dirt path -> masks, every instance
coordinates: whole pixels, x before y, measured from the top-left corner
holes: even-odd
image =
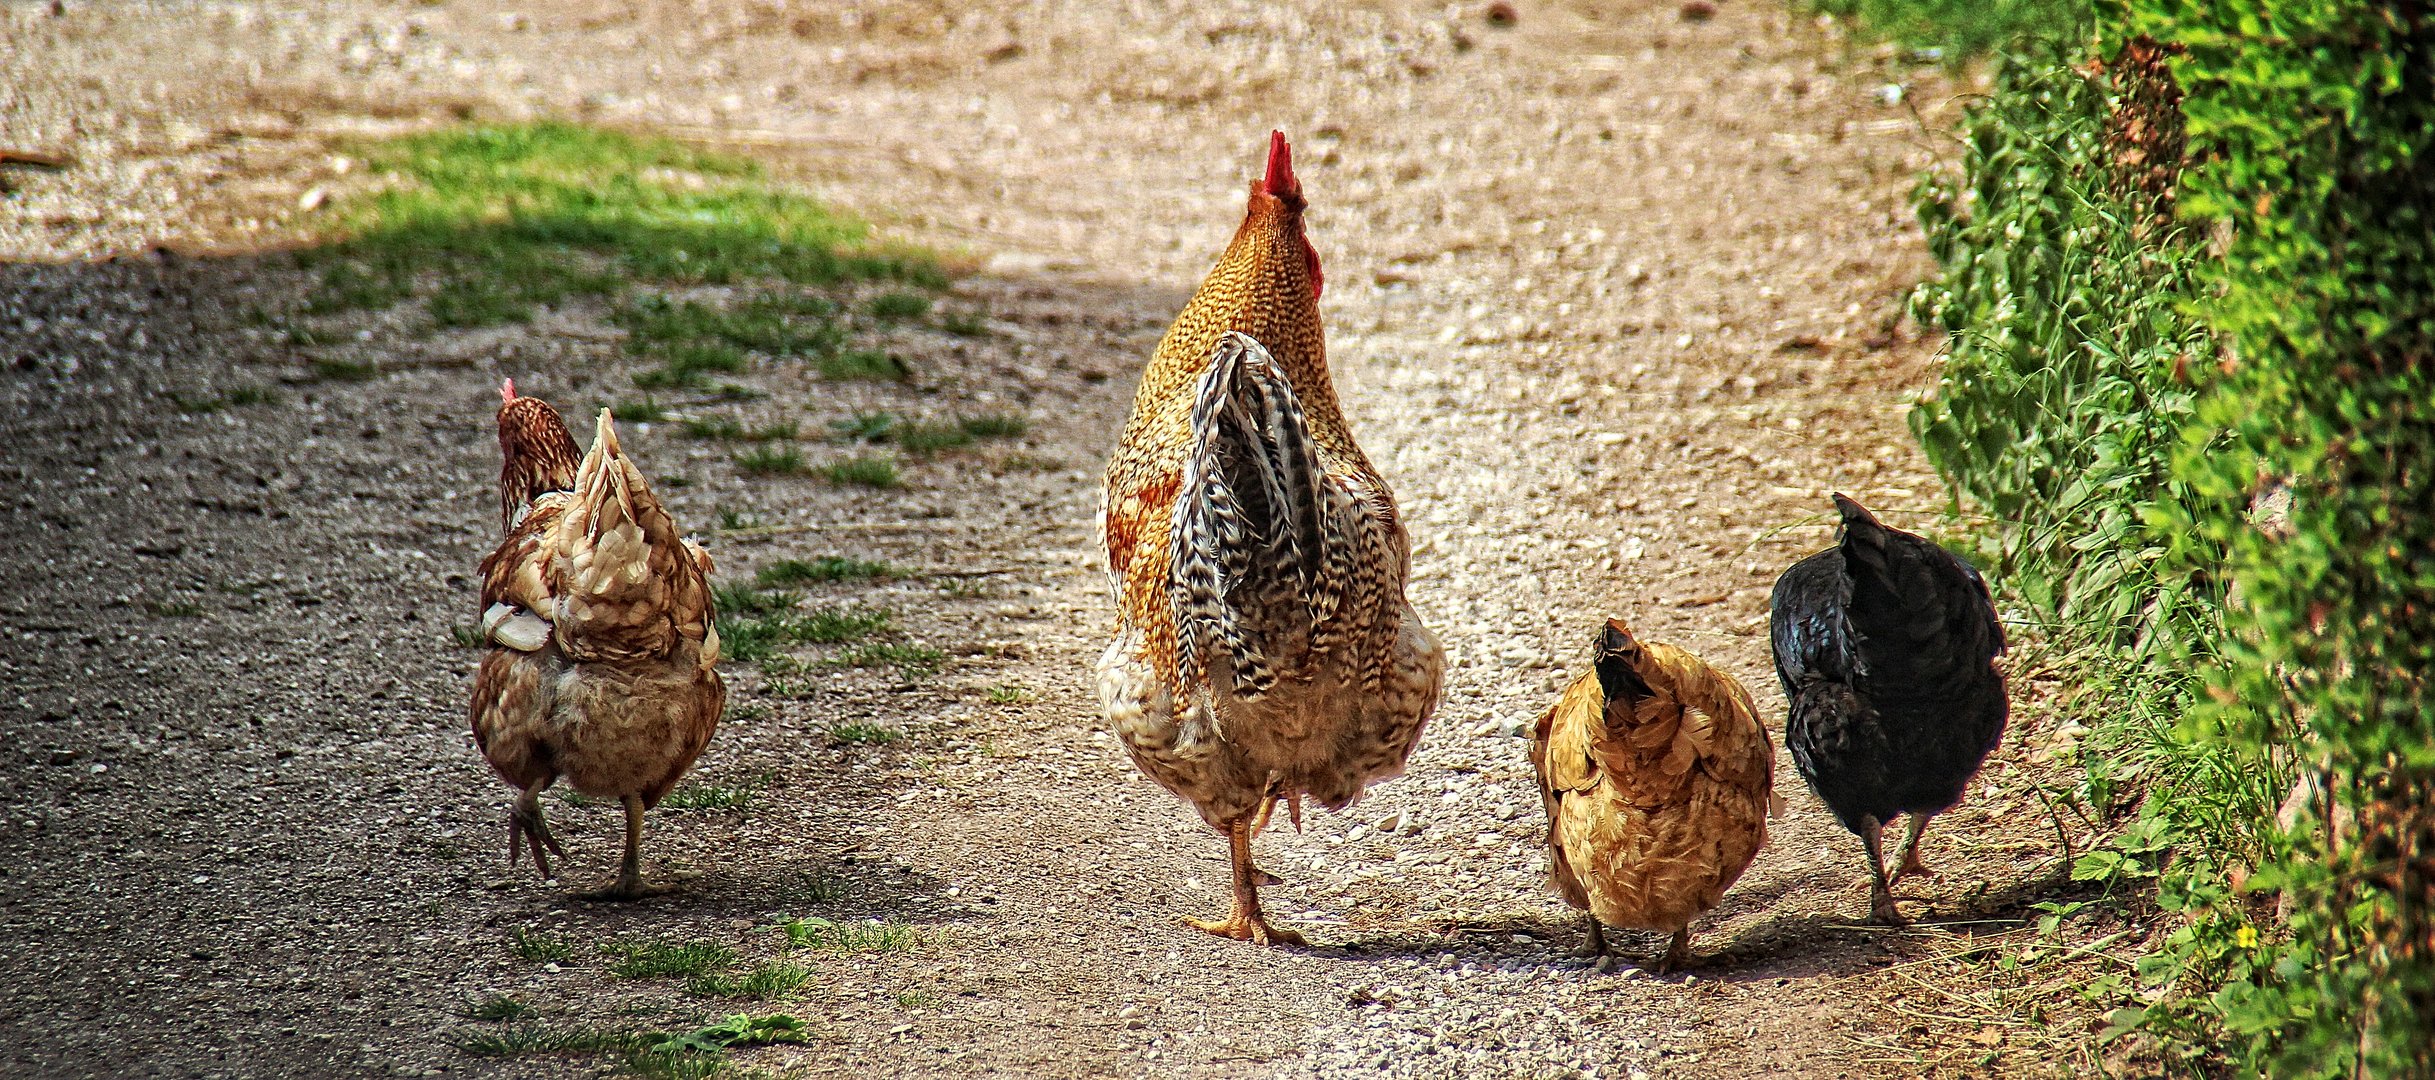
[[[453,1048],[469,998],[512,993],[555,1022],[667,1027],[728,1010],[656,982],[609,978],[599,944],[708,939],[766,958],[784,917],[904,920],[921,934],[910,950],[825,956],[793,1005],[815,1038],[743,1060],[808,1075],[1818,1076],[2046,1068],[1993,1027],[1955,1026],[1886,968],[1951,950],[1979,912],[2017,912],[2024,880],[2053,853],[2024,772],[2050,735],[2030,716],[1939,840],[1938,927],[1864,930],[1858,849],[1779,762],[1791,813],[1696,943],[1716,957],[1688,980],[1598,972],[1572,957],[1580,927],[1542,887],[1539,816],[1523,739],[1607,614],[1708,655],[1781,711],[1765,659],[1764,595],[1776,572],[1827,537],[1811,516],[1839,489],[1903,514],[1941,499],[1900,422],[1928,353],[1896,328],[1895,291],[1925,268],[1903,196],[1925,145],[1873,72],[1763,0],[1688,22],[1674,5],[1525,5],[1511,28],[1473,11],[1317,4],[1033,4],[983,16],[950,4],[790,5],[769,0],[625,15],[625,3],[198,5],[143,16],[9,6],[0,54],[6,140],[78,155],[0,204],[0,253],[64,265],[0,264],[0,471],[13,504],[0,609],[7,817],[0,831],[0,1053],[18,1075],[567,1075],[608,1067],[595,1057],[471,1058]],[[752,419],[1019,406],[1036,425],[1020,447],[913,467],[904,492],[852,494],[813,480],[756,481],[666,428],[629,439],[691,524],[732,511],[778,529],[714,540],[725,572],[831,553],[983,575],[828,588],[834,599],[884,605],[953,660],[936,678],[844,673],[806,699],[767,699],[744,668],[738,698],[769,710],[721,730],[698,775],[762,792],[744,812],[670,812],[653,826],[653,873],[686,879],[682,893],[629,907],[589,906],[497,863],[499,788],[461,730],[472,566],[491,536],[489,391],[503,373],[566,405],[598,405],[626,384],[593,311],[570,310],[521,329],[410,337],[368,318],[360,341],[300,350],[245,324],[247,306],[301,278],[248,253],[339,176],[331,140],[437,122],[450,114],[561,114],[739,144],[906,237],[971,255],[951,304],[989,313],[991,336],[908,335],[914,386],[853,389],[764,372]],[[1222,847],[1099,735],[1086,673],[1111,621],[1090,528],[1099,464],[1150,345],[1228,235],[1269,126],[1294,133],[1327,275],[1331,351],[1355,427],[1414,522],[1416,603],[1455,657],[1444,706],[1408,774],[1353,810],[1263,838],[1277,912],[1322,944],[1308,952],[1256,951],[1176,927],[1221,905]],[[608,871],[614,826],[605,808],[558,807],[575,887]],[[283,406],[185,413],[169,397],[293,379]],[[375,362],[367,382],[306,381],[314,357]],[[573,942],[563,963],[520,959],[515,933]],[[877,747],[834,738],[849,720],[905,733]]]

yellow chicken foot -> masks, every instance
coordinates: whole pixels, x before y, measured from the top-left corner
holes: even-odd
[[[1919,842],[1930,815],[1912,812],[1908,817],[1908,832],[1903,846],[1899,868],[1892,873],[1888,885],[1889,889],[1898,884],[1906,875],[1932,879],[1938,875],[1920,859],[1917,852]]]
[[[1874,817],[1863,817],[1861,835],[1872,875],[1870,899],[1870,921],[1881,925],[1900,926],[1905,924],[1894,905],[1884,863],[1882,849],[1882,823]]]
[[[640,852],[645,807],[640,796],[631,794],[622,797],[626,815],[626,836],[624,853],[617,879],[608,888],[584,895],[583,899],[608,901],[627,901],[653,894],[645,888],[640,871]]]
[[[565,853],[547,827],[540,803],[540,794],[551,781],[544,779],[529,786],[511,805],[508,816],[510,847],[507,861],[511,867],[520,859],[524,845],[529,844],[533,860],[541,876],[546,879],[553,876],[544,851],[565,858]]]
[[[1217,935],[1261,945],[1305,945],[1306,941],[1297,933],[1271,926],[1262,912],[1256,891],[1265,875],[1251,864],[1250,843],[1253,821],[1248,817],[1235,820],[1228,829],[1233,885],[1233,903],[1228,917],[1220,922],[1186,918],[1186,925]]]

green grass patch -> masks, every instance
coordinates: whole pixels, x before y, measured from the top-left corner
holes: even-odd
[[[573,956],[574,946],[566,937],[512,927],[508,936],[512,950],[522,960],[535,963],[568,961]]]
[[[850,882],[821,870],[815,870],[802,876],[792,888],[784,890],[784,895],[791,899],[817,904],[832,904],[846,897],[850,891]]]
[[[894,615],[884,608],[847,607],[806,612],[790,621],[789,632],[793,640],[810,643],[840,643],[856,641],[889,628]]]
[[[899,921],[877,922],[837,922],[817,917],[803,917],[784,921],[778,928],[787,935],[789,947],[840,953],[881,953],[909,951],[923,944],[923,935],[917,928]]]
[[[500,1022],[518,1020],[537,1012],[533,1006],[510,996],[492,993],[477,999],[469,999],[465,1012],[467,1018],[479,1021]]]
[[[830,426],[835,437],[843,441],[883,442],[901,420],[895,413],[884,411],[858,413],[846,418],[831,420]]]
[[[978,312],[958,311],[944,314],[939,321],[939,328],[947,333],[961,337],[981,337],[989,333],[985,317]]]
[[[893,666],[909,677],[934,674],[941,668],[945,655],[943,651],[929,646],[890,642],[869,642],[841,652],[837,658],[838,664],[855,667],[876,667]]]
[[[758,616],[721,615],[717,621],[724,659],[748,663],[772,658],[785,646],[800,643],[826,644],[852,642],[889,628],[893,615],[885,609],[847,607],[798,613],[776,612]]]
[[[901,486],[901,478],[896,464],[892,459],[881,457],[856,457],[832,463],[822,469],[822,474],[833,483],[855,485],[885,489]]]
[[[909,453],[924,456],[967,446],[978,440],[1020,437],[1029,430],[1028,420],[1018,415],[994,414],[944,421],[910,420],[883,411],[856,414],[852,417],[831,421],[831,431],[839,440],[894,444]]]
[[[734,1014],[717,1023],[683,1033],[656,1033],[650,1037],[649,1049],[657,1053],[716,1053],[732,1047],[745,1047],[804,1041],[808,1029],[800,1019],[788,1014],[773,1014],[762,1016]]]
[[[689,979],[683,987],[685,993],[692,996],[752,1000],[767,1000],[788,996],[808,982],[812,974],[808,967],[788,961],[778,960],[760,964],[741,974],[706,974]]]
[[[837,323],[834,305],[800,298],[760,297],[722,308],[690,300],[676,301],[654,293],[634,297],[616,312],[613,320],[628,331],[628,349],[643,354],[664,354],[670,347],[711,342],[780,359],[825,355],[836,351],[845,341],[845,330]]]
[[[320,283],[304,305],[308,314],[377,308],[423,293],[435,322],[456,327],[526,320],[536,307],[575,297],[614,295],[628,279],[715,284],[765,277],[812,285],[884,278],[931,286],[943,284],[943,274],[926,258],[869,249],[865,224],[771,183],[754,162],[660,140],[556,121],[523,124],[463,126],[374,143],[358,149],[372,169],[398,181],[368,198],[341,201],[328,211],[328,221],[345,239],[303,257],[320,272]]]
[[[1035,696],[1028,689],[1013,685],[995,685],[986,690],[986,699],[995,704],[1018,704],[1030,701]]]
[[[807,471],[801,452],[791,447],[758,446],[735,455],[734,460],[737,467],[746,474],[756,476],[774,476],[797,475]]]
[[[988,414],[964,419],[958,424],[965,433],[977,439],[995,439],[1016,438],[1028,433],[1030,421],[1022,416],[1010,414]]]
[[[839,380],[863,379],[876,380],[902,380],[909,377],[911,369],[900,359],[884,351],[867,349],[849,349],[816,359],[815,367],[824,377]]]
[[[896,426],[890,440],[907,452],[919,456],[925,456],[971,444],[975,437],[960,424],[917,421],[910,421]]]
[[[484,1057],[508,1057],[571,1054],[592,1054],[639,1050],[645,1046],[645,1039],[638,1034],[581,1026],[549,1026],[534,1024],[520,1024],[508,1027],[481,1029],[461,1035],[453,1042],[456,1048],[467,1054]]]
[[[649,398],[639,402],[621,402],[610,405],[611,413],[614,419],[624,422],[646,423],[665,421],[668,415],[665,410]]]
[[[785,560],[762,568],[756,576],[757,583],[765,587],[814,584],[851,580],[890,578],[905,576],[904,572],[886,563],[833,556],[827,556],[806,560]]]
[[[850,722],[834,726],[830,733],[831,740],[844,745],[887,745],[900,741],[904,734],[897,729],[876,724],[860,722]]]
[[[772,715],[773,710],[769,706],[758,704],[731,704],[725,708],[722,717],[722,724],[748,723],[765,719]]]
[[[713,585],[713,600],[716,610],[722,613],[737,615],[760,615],[794,609],[801,601],[800,594],[778,589],[759,588],[749,584],[734,582],[721,582]]]
[[[326,359],[315,359],[311,363],[315,378],[324,381],[355,382],[370,380],[378,374],[377,366],[371,363]]]
[[[659,806],[672,810],[706,810],[743,812],[749,808],[771,781],[771,774],[764,773],[745,783],[732,785],[692,782],[674,789]]]
[[[892,291],[872,298],[866,305],[866,312],[875,319],[892,322],[919,319],[928,314],[934,303],[930,297],[910,291]]]
[[[613,944],[606,950],[617,958],[608,967],[609,975],[620,978],[688,977],[729,969],[737,960],[734,949],[712,942],[697,941],[680,944],[654,942]]]

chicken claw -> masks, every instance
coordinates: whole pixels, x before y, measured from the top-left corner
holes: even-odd
[[[1215,921],[1186,918],[1182,921],[1188,926],[1223,937],[1265,945],[1279,944],[1305,946],[1308,942],[1298,933],[1272,926],[1265,918],[1256,893],[1259,885],[1271,879],[1251,863],[1250,839],[1257,826],[1250,818],[1237,819],[1228,829],[1234,896],[1229,915],[1224,919]]]
[[[1602,926],[1594,914],[1588,917],[1586,944],[1576,955],[1585,958],[1603,958],[1610,954],[1609,947],[1604,935]]]
[[[626,814],[626,846],[618,877],[605,889],[579,895],[579,900],[623,902],[660,894],[661,890],[645,888],[640,871],[639,856],[645,806],[640,796],[628,795],[622,799]]]
[[[1689,946],[1689,929],[1686,927],[1677,931],[1672,935],[1667,950],[1660,958],[1655,966],[1655,973],[1662,975],[1681,970],[1692,965],[1692,956]]]
[[[1269,924],[1267,915],[1245,912],[1239,904],[1222,919],[1197,919],[1185,917],[1184,925],[1238,941],[1247,941],[1255,945],[1310,945],[1309,941],[1293,931]]]
[[[533,860],[542,878],[547,879],[553,876],[544,851],[566,859],[565,853],[550,831],[543,816],[539,794],[546,781],[529,788],[511,805],[508,815],[510,847],[507,861],[511,866],[518,862],[524,846],[529,843]]]
[[[1930,815],[1911,813],[1909,817],[1908,833],[1902,851],[1900,866],[1890,875],[1887,886],[1889,890],[1898,884],[1906,877],[1934,878],[1939,876],[1921,860],[1918,854],[1918,846],[1922,833]]]

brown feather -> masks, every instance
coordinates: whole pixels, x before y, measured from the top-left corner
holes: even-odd
[[[518,788],[561,776],[580,792],[609,799],[637,794],[654,806],[694,762],[714,730],[725,701],[708,581],[709,557],[682,536],[641,473],[619,447],[612,422],[604,409],[592,451],[567,471],[563,489],[542,493],[481,566],[483,608],[503,603],[550,622],[546,645],[530,652],[493,644],[477,673],[471,712],[476,742],[501,778]],[[537,445],[527,437],[557,424],[555,411],[534,399],[518,397],[501,410],[501,445],[513,455]],[[503,474],[503,497],[509,476],[555,476],[550,470],[518,471]]]
[[[1746,691],[1737,681],[1682,650],[1656,643],[1638,643],[1627,657],[1647,696],[1609,698],[1595,671],[1579,677],[1536,725],[1531,754],[1549,821],[1550,874],[1559,896],[1609,926],[1677,932],[1717,904],[1764,844],[1772,789],[1773,746]]]
[[[1357,799],[1367,785],[1399,773],[1436,704],[1442,683],[1443,652],[1404,599],[1410,543],[1384,481],[1352,438],[1330,377],[1316,296],[1318,262],[1306,234],[1300,184],[1280,162],[1281,138],[1272,145],[1270,179],[1253,183],[1244,219],[1216,264],[1161,340],[1144,371],[1131,415],[1108,462],[1100,524],[1119,607],[1119,639],[1100,663],[1100,694],[1111,723],[1145,773],[1196,806],[1206,821],[1221,827],[1277,799],[1307,795],[1338,809]],[[1313,611],[1312,625],[1259,627],[1261,640],[1296,653],[1278,658],[1275,691],[1252,702],[1180,677],[1173,597],[1175,511],[1196,441],[1192,420],[1197,392],[1227,332],[1246,334],[1264,348],[1297,402],[1331,507],[1329,551],[1342,553],[1310,591],[1333,608]]]

